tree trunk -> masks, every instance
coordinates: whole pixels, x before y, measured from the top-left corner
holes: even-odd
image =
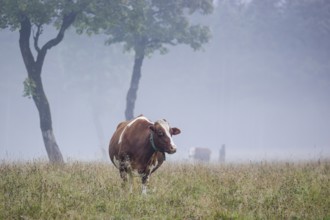
[[[40,122],[40,126],[43,138],[44,143],[47,153],[50,162],[55,163],[63,163],[64,161],[60,150],[56,142],[54,134],[53,135],[52,120],[51,116],[50,107],[47,98],[43,89],[40,73],[36,73],[33,75],[29,74],[29,78],[31,78],[35,84],[35,88],[34,92],[33,97],[34,102],[38,110],[39,114]],[[30,71],[28,70],[28,72],[32,72]]]
[[[64,36],[64,32],[70,25],[74,20],[76,15],[73,13],[69,14],[64,16],[62,25],[58,34],[56,38],[52,39],[45,44],[41,49],[38,46],[38,38],[41,33],[38,28],[36,36],[34,36],[34,45],[37,52],[37,56],[36,61],[34,58],[30,48],[31,24],[30,20],[25,16],[21,21],[21,26],[20,31],[19,44],[24,63],[27,70],[29,79],[33,82],[34,86],[32,93],[32,96],[39,113],[40,122],[40,126],[43,138],[44,143],[50,162],[55,163],[64,163],[63,157],[57,144],[53,132],[51,115],[50,108],[47,98],[44,91],[41,76],[42,68],[45,56],[46,56],[47,50],[56,45],[62,40]]]
[[[125,114],[126,120],[130,120],[130,119],[134,118],[134,114],[135,102],[137,98],[137,94],[139,83],[141,76],[141,69],[143,61],[145,54],[144,47],[140,45],[139,47],[135,47],[134,49],[135,53],[135,58],[134,63],[133,72],[131,80],[130,87],[127,94],[126,103],[126,107]]]

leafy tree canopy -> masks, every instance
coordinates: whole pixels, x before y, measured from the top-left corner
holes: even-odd
[[[44,25],[48,25],[54,23],[58,28],[61,23],[63,15],[67,14],[73,11],[78,12],[82,9],[89,3],[85,0],[74,1],[66,0],[0,0],[0,28],[2,29],[9,28],[13,31],[19,28],[21,20],[26,16],[27,16],[32,24],[37,26]]]
[[[146,55],[150,54],[157,50],[163,53],[168,52],[164,44],[171,45],[185,44],[190,45],[194,50],[198,49],[210,39],[210,31],[207,26],[199,25],[191,25],[188,19],[189,15],[198,12],[202,14],[210,14],[213,10],[213,5],[211,0],[169,0],[165,1],[161,0],[142,0],[144,1],[129,0],[118,2],[116,8],[105,0],[100,0],[94,9],[94,16],[86,17],[80,25],[80,32],[86,31],[89,33],[97,33],[101,31],[110,36],[106,43],[109,44],[123,42],[126,50],[137,49],[136,47],[142,46]],[[111,19],[114,15],[117,19]]]

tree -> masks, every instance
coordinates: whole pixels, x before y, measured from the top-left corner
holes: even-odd
[[[65,32],[75,20],[77,16],[86,5],[83,1],[59,0],[32,0],[28,1],[20,0],[0,0],[0,29],[10,28],[11,31],[19,30],[19,45],[22,57],[29,77],[24,82],[26,95],[32,97],[38,111],[39,115],[41,132],[48,157],[51,162],[63,162],[63,157],[55,139],[52,126],[52,121],[50,107],[43,86],[41,77],[43,64],[48,50],[57,45],[63,40]],[[40,47],[39,39],[43,32],[43,28],[47,25],[54,25],[57,29],[57,35]],[[32,40],[35,52],[32,51],[30,45]]]
[[[167,52],[165,45],[169,45],[174,46],[180,44],[187,44],[195,50],[197,50],[210,39],[210,31],[207,26],[199,25],[191,25],[188,18],[193,14],[197,12],[204,14],[210,14],[213,10],[212,0],[169,0],[165,1],[161,0],[143,0],[139,1],[133,0],[129,0],[123,1],[120,8],[113,13],[113,7],[107,7],[106,0],[104,4],[100,4],[101,7],[95,8],[97,12],[95,16],[87,22],[87,31],[94,32],[102,31],[109,36],[106,44],[123,43],[126,51],[134,50],[134,65],[129,89],[127,94],[125,115],[126,119],[130,119],[134,117],[134,110],[141,73],[141,69],[144,58],[156,51],[160,51],[163,54]],[[116,13],[117,19],[115,23],[111,18],[109,23],[109,15]]]

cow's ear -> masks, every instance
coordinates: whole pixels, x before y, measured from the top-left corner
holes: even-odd
[[[151,130],[154,132],[155,132],[155,126],[154,125],[150,125],[149,128]]]
[[[172,135],[177,135],[181,133],[181,130],[178,128],[174,127],[170,129],[172,129]]]

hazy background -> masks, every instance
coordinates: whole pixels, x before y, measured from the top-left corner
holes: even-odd
[[[190,147],[209,147],[212,151],[212,160],[216,161],[222,144],[226,144],[226,161],[292,160],[330,158],[330,87],[329,40],[320,41],[315,36],[316,29],[301,28],[304,32],[291,28],[299,26],[294,15],[280,26],[276,18],[265,9],[255,10],[257,20],[249,20],[242,15],[238,15],[219,3],[213,15],[204,18],[194,17],[194,21],[206,23],[211,27],[213,37],[203,50],[196,52],[185,46],[171,47],[167,55],[154,54],[144,62],[136,106],[135,115],[143,114],[154,121],[165,117],[172,126],[179,127],[183,133],[173,138],[179,148],[175,155],[167,156],[168,160],[187,160]],[[108,160],[107,149],[109,140],[118,123],[124,119],[125,100],[130,81],[133,62],[132,53],[123,53],[120,45],[104,46],[105,36],[79,36],[72,29],[67,32],[63,41],[57,46],[48,51],[42,73],[45,91],[50,103],[55,137],[65,159],[78,160]],[[0,160],[28,160],[47,157],[40,130],[38,112],[32,100],[23,96],[23,82],[27,76],[18,45],[18,32],[1,31],[0,38]],[[44,39],[48,40],[54,33],[51,28],[45,30]]]

